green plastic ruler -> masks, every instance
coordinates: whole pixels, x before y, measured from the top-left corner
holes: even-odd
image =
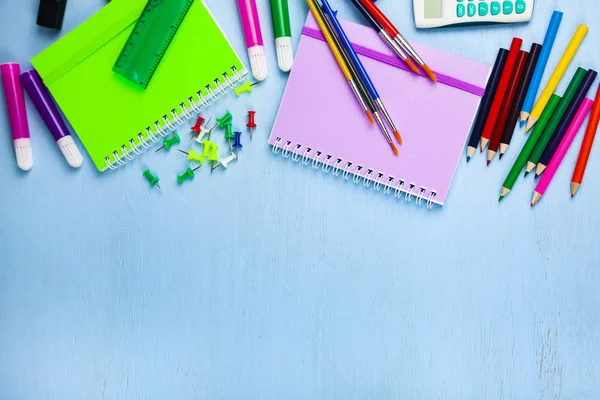
[[[149,0],[144,9],[116,62],[113,67],[113,71],[144,89],[147,87],[178,29],[194,0]]]

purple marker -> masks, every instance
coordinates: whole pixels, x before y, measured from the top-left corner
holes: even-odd
[[[33,161],[30,136],[25,105],[24,100],[23,89],[19,80],[20,70],[19,64],[15,63],[0,64],[0,74],[2,77],[3,86],[12,134],[17,163],[18,167],[26,172],[33,167]]]
[[[50,95],[44,85],[38,73],[32,69],[21,74],[20,79],[23,86],[55,140],[59,148],[70,166],[77,168],[81,166],[83,162],[83,158],[80,152]]]

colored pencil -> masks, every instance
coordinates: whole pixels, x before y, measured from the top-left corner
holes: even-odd
[[[371,25],[375,29],[386,44],[398,55],[400,59],[404,61],[409,68],[415,73],[419,74],[419,70],[398,44],[393,40],[378,20],[374,18],[362,4],[359,0],[351,0],[355,6],[363,16]]]
[[[592,70],[588,70],[583,82],[580,86],[567,110],[563,119],[542,154],[536,168],[536,176],[541,175],[544,171],[549,163],[569,128],[588,92],[591,87],[593,82],[598,75],[596,71]]]
[[[546,105],[549,98],[553,94],[561,80],[584,39],[589,29],[586,25],[580,25],[579,26],[566,49],[547,84],[531,112],[528,119],[526,131],[529,131],[537,121],[541,115]]]
[[[519,117],[519,113],[522,108],[525,96],[530,84],[534,70],[537,64],[542,47],[541,44],[533,43],[519,84],[513,105],[509,114],[509,118],[502,136],[500,147],[500,153],[499,158],[501,159],[508,149],[512,139]]]
[[[482,152],[489,142],[492,136],[504,98],[506,92],[512,75],[512,72],[518,56],[522,42],[522,39],[518,38],[513,38],[511,45],[496,92],[495,92],[494,97],[482,134],[480,146],[480,151]]]
[[[527,120],[534,105],[538,90],[542,80],[549,58],[552,49],[562,20],[563,13],[555,10],[552,15],[550,22],[545,35],[541,52],[532,79],[522,106],[520,117],[521,122],[523,123]]]
[[[539,161],[541,156],[550,140],[558,127],[571,103],[587,72],[584,68],[578,68],[567,89],[564,94],[562,99],[537,143],[535,148],[528,160],[525,175],[526,177],[535,167]]]
[[[340,47],[328,26],[327,26],[326,21],[323,17],[322,13],[311,0],[306,0],[331,50],[334,57],[353,92],[368,118],[371,124],[374,124],[374,120],[372,114],[372,109],[369,104],[367,104],[370,99],[368,95],[360,90],[358,80],[354,78],[350,70],[349,61],[344,57],[345,55],[340,51]]]
[[[497,89],[508,54],[508,49],[500,48],[490,76],[487,83],[484,96],[481,101],[468,144],[467,151],[467,161],[468,163],[475,153],[480,141],[483,129]]]
[[[427,65],[410,44],[379,8],[374,4],[372,0],[359,0],[366,9],[384,28],[389,34],[417,63],[424,71],[431,80],[437,82],[437,78],[435,74]]]
[[[498,150],[510,113],[515,97],[521,77],[528,59],[529,53],[522,50],[519,53],[505,96],[503,103],[499,112],[499,116],[488,148],[488,154],[487,165],[489,166]]]
[[[592,106],[593,102],[590,98],[585,98],[577,112],[571,124],[552,158],[544,175],[540,180],[535,188],[531,204],[531,208],[540,200],[545,193],[555,174],[583,123]]]
[[[576,165],[571,182],[571,196],[574,197],[582,183],[588,161],[598,127],[600,120],[600,86],[599,87],[595,99],[587,129],[584,137]]]
[[[352,63],[356,68],[371,97],[383,115],[394,134],[399,144],[402,144],[402,139],[392,120],[367,72],[354,49],[353,48],[350,41],[337,18],[335,13],[329,4],[327,0],[321,0],[323,13],[327,16],[343,47],[346,51]],[[394,142],[390,142],[391,147]]]
[[[499,202],[503,200],[506,195],[512,190],[517,180],[520,173],[525,166],[529,157],[534,149],[546,126],[561,100],[560,96],[554,94],[550,99],[540,119],[529,136],[524,146],[518,156],[502,186],[499,199]]]

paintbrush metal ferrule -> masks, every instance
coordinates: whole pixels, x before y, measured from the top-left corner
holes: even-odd
[[[416,62],[421,66],[425,65],[425,63],[416,52],[408,42],[403,36],[401,33],[397,33],[399,34],[394,37],[394,39]]]
[[[381,117],[377,111],[374,111],[373,114],[378,126],[384,135],[388,143],[393,143],[392,139],[385,126],[381,118]]]
[[[376,104],[379,109],[383,114],[390,127],[393,131],[397,131],[392,119],[380,98],[378,98],[374,100]]]
[[[365,100],[360,92],[360,91],[354,79],[352,79],[348,81],[351,88],[359,102],[364,111],[369,111],[368,105],[367,105]]]
[[[398,44],[398,43],[394,41],[384,29],[382,29],[378,32],[380,36],[397,55],[404,61],[409,57],[406,54]]]

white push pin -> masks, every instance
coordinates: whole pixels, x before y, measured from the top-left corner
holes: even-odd
[[[227,168],[229,163],[230,163],[237,159],[237,158],[236,154],[232,152],[231,155],[225,158],[221,159],[220,160],[219,164],[212,168],[213,171],[221,167]]]

